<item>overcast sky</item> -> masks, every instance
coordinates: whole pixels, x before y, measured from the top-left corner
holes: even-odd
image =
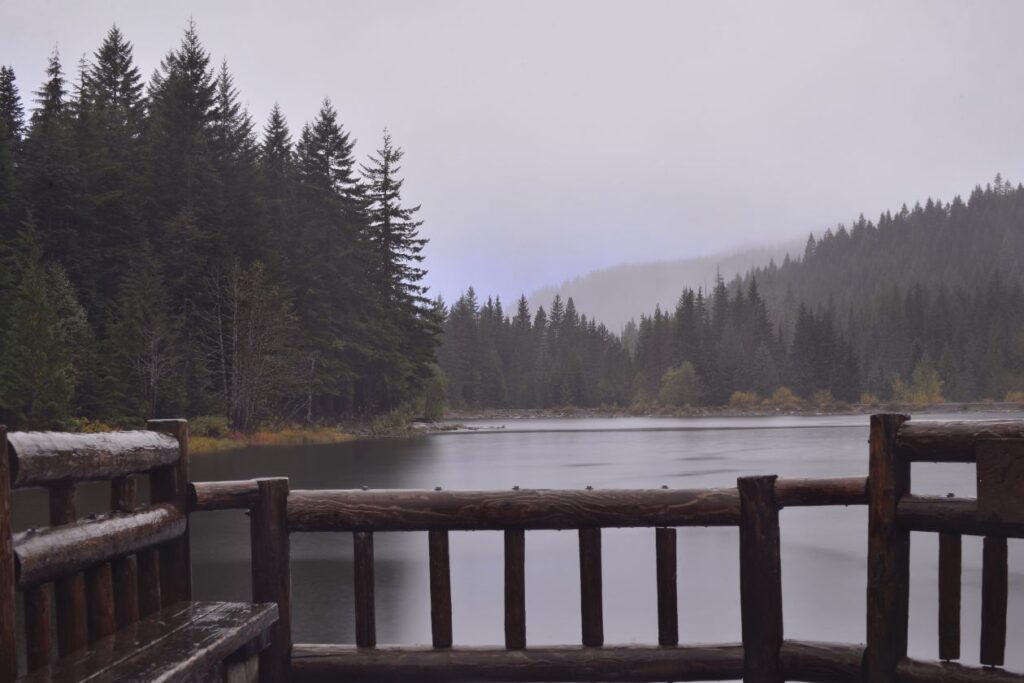
[[[82,53],[91,53],[114,21],[134,43],[137,62],[147,77],[169,49],[175,47],[191,14],[216,61],[227,58],[245,102],[261,126],[274,102],[280,102],[295,132],[314,114],[323,96],[332,97],[362,156],[373,150],[385,125],[405,151],[406,199],[423,205],[430,285],[449,299],[467,285],[508,298],[592,269],[625,262],[700,255],[745,244],[779,241],[931,195],[948,199],[1001,172],[1016,182],[1024,177],[1024,3],[1014,2],[591,2],[301,2],[0,0],[0,63],[13,64],[24,96],[37,88],[55,44],[71,72]]]

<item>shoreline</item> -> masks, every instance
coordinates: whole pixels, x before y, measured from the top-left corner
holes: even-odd
[[[873,405],[856,405],[833,409],[815,409],[807,408],[787,409],[762,407],[740,408],[726,406],[674,409],[581,408],[570,407],[550,408],[510,408],[447,412],[441,420],[434,422],[412,421],[400,429],[384,432],[376,432],[359,423],[334,427],[289,428],[275,431],[263,430],[251,435],[232,433],[216,436],[193,435],[190,439],[190,449],[193,454],[202,456],[252,447],[268,447],[330,445],[357,441],[408,438],[463,431],[475,431],[474,427],[466,426],[463,421],[504,420],[508,421],[553,419],[670,418],[740,418],[785,416],[808,417],[864,415],[880,412],[899,412],[922,415],[946,413],[1000,412],[1015,414],[1024,412],[1024,404],[1005,402],[980,402],[976,403],[944,403],[925,406]]]
[[[714,406],[680,409],[583,408],[572,407],[524,409],[515,408],[485,409],[473,411],[451,411],[446,413],[442,422],[449,423],[465,420],[501,420],[613,418],[636,417],[690,418],[711,417],[727,418],[789,416],[809,417],[828,416],[868,415],[881,412],[895,412],[917,414],[994,412],[1017,413],[1024,412],[1024,403],[1008,402],[973,402],[969,403],[942,403],[919,406],[890,404],[882,405],[856,405],[833,409],[803,408],[786,409],[763,407],[740,408],[727,406]]]

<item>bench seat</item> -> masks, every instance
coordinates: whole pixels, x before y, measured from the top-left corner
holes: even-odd
[[[110,636],[92,643],[85,649],[61,659],[20,679],[27,683],[53,683],[126,681],[173,683],[192,681],[255,680],[255,657],[266,643],[268,630],[278,617],[277,605],[271,604],[208,602],[179,602],[122,629]],[[232,667],[235,671],[229,674],[225,667]]]

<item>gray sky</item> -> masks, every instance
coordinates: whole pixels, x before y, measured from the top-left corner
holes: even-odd
[[[0,62],[14,65],[23,96],[38,88],[50,49],[57,44],[70,71],[82,53],[93,51],[114,21],[135,44],[137,61],[146,76],[179,40],[190,13],[215,61],[226,56],[250,112],[262,124],[273,102],[279,101],[295,133],[328,94],[366,155],[386,125],[406,152],[406,198],[423,204],[430,285],[449,300],[467,285],[508,298],[594,268],[632,261],[683,257],[788,238],[933,195],[947,199],[1001,173],[1015,181],[1024,178],[1024,2],[592,2],[185,2],[0,0]]]

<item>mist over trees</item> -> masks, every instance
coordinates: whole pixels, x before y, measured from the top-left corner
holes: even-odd
[[[807,404],[826,407],[838,402],[893,401],[905,404],[1008,399],[1024,401],[1024,271],[1024,186],[1012,187],[998,175],[994,182],[946,205],[929,199],[925,205],[882,215],[876,224],[861,218],[850,229],[840,226],[817,239],[811,237],[802,256],[756,268],[726,284],[720,277],[710,291],[684,289],[674,310],[643,313],[617,337],[557,296],[547,312],[541,307],[532,321],[524,299],[513,318],[504,313],[498,300],[480,305],[471,289],[448,310],[440,362],[450,382],[449,401],[455,407],[649,406],[722,405],[792,409]],[[585,367],[586,381],[576,381],[580,366]],[[527,388],[510,392],[510,384]]]
[[[354,141],[329,99],[295,136],[277,106],[261,127],[242,106],[227,61],[215,65],[192,24],[146,83],[134,62],[131,42],[114,26],[97,49],[70,74],[56,52],[50,58],[46,80],[25,104],[12,68],[0,67],[0,314],[5,322],[0,340],[0,418],[15,426],[58,426],[75,416],[136,422],[146,416],[223,414],[237,430],[251,430],[264,420],[320,421],[386,412],[420,394],[433,369],[439,322],[425,296],[417,209],[401,200],[400,150],[386,134],[377,153],[362,163],[353,156]]]

